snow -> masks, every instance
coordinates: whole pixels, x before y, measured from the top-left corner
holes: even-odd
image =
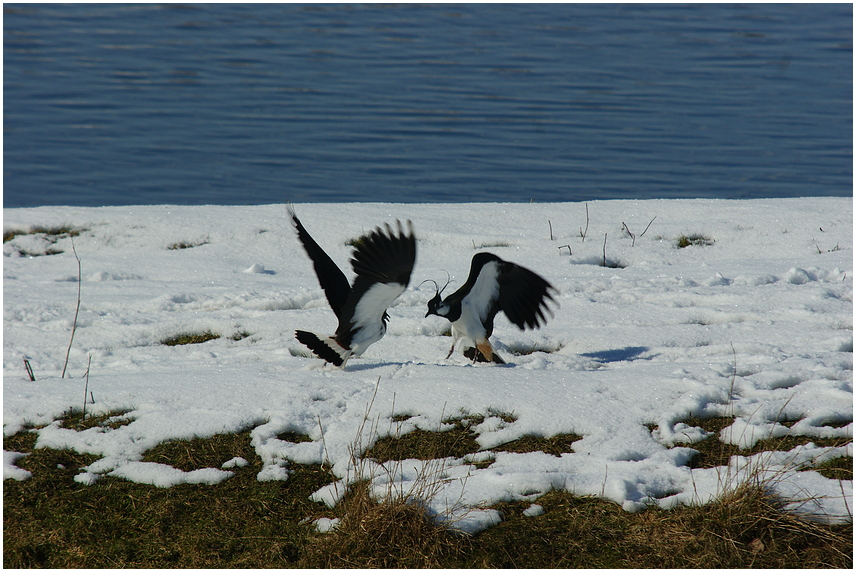
[[[430,491],[430,509],[462,530],[473,532],[499,522],[498,512],[485,508],[498,501],[534,501],[551,488],[606,498],[633,512],[651,504],[668,508],[684,503],[707,503],[725,488],[761,474],[802,513],[834,522],[850,519],[852,484],[796,469],[820,460],[852,455],[852,444],[837,448],[803,445],[790,451],[732,458],[727,467],[689,470],[692,444],[707,435],[684,422],[691,416],[736,416],[720,437],[745,448],[770,435],[852,438],[852,198],[597,201],[581,204],[297,204],[294,208],[309,232],[351,278],[348,241],[397,218],[412,220],[420,243],[411,284],[391,308],[388,334],[342,370],[323,365],[293,338],[295,328],[331,335],[337,325],[282,205],[234,206],[47,207],[4,210],[4,230],[69,225],[86,229],[73,240],[81,265],[81,283],[70,239],[23,234],[4,244],[3,424],[6,436],[37,426],[37,447],[66,448],[100,457],[77,476],[77,482],[95,487],[103,474],[161,487],[190,482],[216,486],[246,460],[188,472],[142,459],[145,452],[163,441],[251,430],[252,444],[264,463],[258,479],[287,481],[292,464],[329,462],[340,481],[315,492],[312,498],[334,505],[354,478],[371,477],[376,495]],[[458,351],[447,361],[449,321],[424,314],[434,289],[428,279],[441,283],[451,273],[453,290],[465,282],[472,254],[485,250],[539,273],[558,289],[556,314],[541,330],[520,331],[500,315],[491,341],[509,365],[470,364]],[[474,428],[482,451],[462,459],[353,464],[350,450],[366,448],[381,436],[450,428],[449,417],[484,416]],[[583,437],[565,454],[493,452],[488,450],[527,435],[548,437],[569,432]],[[90,361],[88,412],[132,422],[73,432],[54,420],[83,404],[86,368]],[[206,343],[171,347],[159,342],[175,335],[208,331],[222,336]],[[30,475],[14,465],[20,454],[4,451],[4,478],[25,479]],[[80,286],[81,304],[65,379],[61,378]],[[305,434],[312,440],[295,444],[276,437],[287,431]],[[707,243],[677,248],[681,236],[702,236]],[[37,381],[30,381],[22,360],[30,362]],[[61,254],[29,256],[53,249]]]
[[[535,517],[540,516],[545,513],[545,511],[542,506],[534,503],[522,512],[523,516],[530,517]]]

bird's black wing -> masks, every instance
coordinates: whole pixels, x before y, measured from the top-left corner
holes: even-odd
[[[407,287],[416,260],[416,239],[413,233],[412,224],[408,221],[409,233],[405,233],[399,221],[397,235],[387,223],[385,230],[377,228],[357,242],[351,263],[356,275],[351,293],[345,305],[336,335],[340,341],[348,339],[348,332],[362,321],[383,319],[386,310]]]
[[[345,275],[332,260],[307,232],[296,215],[292,206],[288,205],[288,210],[292,223],[303,246],[312,261],[319,282],[326,295],[328,302],[338,318],[340,318],[344,307],[351,292],[351,288]]]
[[[530,270],[510,262],[503,261],[498,279],[499,283],[499,296],[498,301],[500,309],[504,312],[510,321],[522,330],[528,328],[538,328],[548,320],[545,314],[552,316],[552,312],[548,306],[548,301],[556,303],[551,294],[555,289],[543,278]]]
[[[357,275],[357,279],[367,279],[373,282],[391,283],[395,282],[406,288],[409,283],[416,256],[416,241],[413,231],[412,223],[408,221],[409,234],[405,234],[401,222],[397,220],[398,232],[397,236],[389,224],[385,224],[385,231],[379,227],[360,239],[355,249],[351,262],[353,270]]]

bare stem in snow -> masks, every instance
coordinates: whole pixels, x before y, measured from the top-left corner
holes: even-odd
[[[77,301],[70,339],[66,354],[65,361],[62,372],[61,377],[64,379],[68,363],[69,356],[76,328],[80,305],[81,295],[81,263],[75,249],[73,237],[70,237],[73,251],[78,267],[78,284]]]
[[[625,222],[622,222],[623,227],[631,238],[632,238],[632,242],[631,247],[635,247],[635,235],[631,232],[629,228]]]
[[[644,236],[644,235],[650,227],[653,222],[656,218],[656,216],[651,219],[651,220],[643,231],[639,236]]]
[[[36,381],[35,377],[34,376],[33,370],[29,361],[27,358],[23,358],[24,365],[30,380],[31,381]]]
[[[585,230],[581,229],[580,232],[582,240],[582,242],[584,242],[588,230],[589,224],[589,212],[587,203],[585,203],[586,213],[586,223]]]
[[[88,357],[88,362],[86,371],[84,375],[85,381],[84,397],[82,417],[81,420],[85,420],[86,412],[87,399],[89,378],[91,363],[91,353]],[[92,401],[94,404],[94,397]]]
[[[606,249],[607,238],[607,234],[606,232],[604,236],[603,251],[603,266],[605,267],[607,266]]]

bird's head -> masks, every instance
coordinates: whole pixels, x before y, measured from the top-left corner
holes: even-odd
[[[425,316],[434,315],[443,316],[445,317],[448,312],[449,307],[441,298],[442,293],[451,281],[450,276],[449,279],[442,289],[438,285],[436,281],[428,279],[422,282],[420,286],[426,282],[432,282],[435,286],[435,296],[427,302],[428,310]]]
[[[428,301],[428,310],[425,316],[434,315],[440,316],[446,313],[445,310],[446,308],[444,304],[438,290],[438,292],[432,299]]]

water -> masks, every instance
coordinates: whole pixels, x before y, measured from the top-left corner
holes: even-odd
[[[4,4],[4,206],[170,204],[256,204],[294,202],[382,201],[386,202],[563,201],[621,198],[852,196],[852,8],[851,4],[649,5],[313,5],[274,4],[156,5],[92,4],[60,5]]]

